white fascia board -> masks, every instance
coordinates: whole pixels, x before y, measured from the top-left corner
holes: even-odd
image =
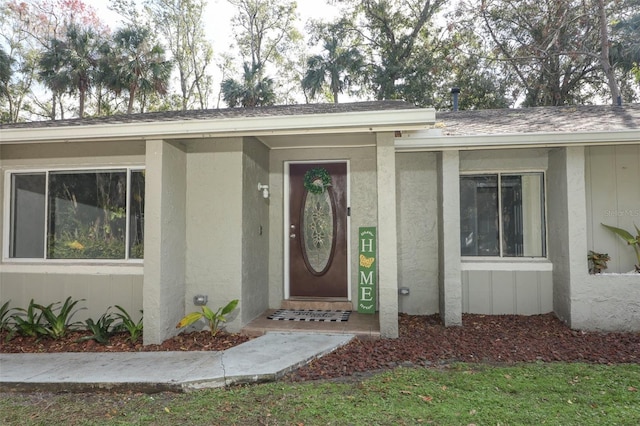
[[[319,134],[369,132],[398,131],[425,129],[435,123],[435,109],[408,109],[406,110],[390,110],[283,116],[224,118],[125,123],[32,128],[0,129],[0,144],[36,143],[47,142],[170,139],[189,139],[234,136],[252,136],[306,134]]]
[[[395,139],[395,145],[396,151],[432,151],[522,148],[561,147],[575,145],[581,146],[611,144],[640,144],[640,129],[638,130],[625,130],[590,132],[560,133],[526,133],[470,136],[421,136],[422,132],[406,135]]]

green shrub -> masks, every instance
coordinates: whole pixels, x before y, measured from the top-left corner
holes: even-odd
[[[71,323],[71,319],[79,310],[84,308],[73,310],[75,306],[81,301],[84,301],[84,299],[74,301],[69,296],[59,308],[57,307],[61,302],[52,303],[46,307],[35,303],[35,307],[41,310],[45,323],[46,334],[53,339],[58,339],[64,337],[68,331],[79,323]]]
[[[143,318],[141,317],[139,321],[136,323],[126,311],[125,309],[118,305],[114,306],[121,312],[115,313],[115,317],[121,321],[121,322],[114,327],[118,330],[126,330],[129,334],[128,340],[133,343],[139,340],[142,335],[143,327]]]
[[[226,315],[232,312],[237,306],[239,301],[236,299],[230,302],[225,306],[220,308],[215,312],[206,306],[202,306],[202,312],[193,312],[187,315],[179,321],[175,328],[183,328],[188,326],[203,318],[208,323],[211,334],[214,336],[218,333],[221,323],[226,322]]]
[[[620,228],[604,224],[601,225],[603,226],[611,231],[623,240],[630,246],[634,249],[638,263],[635,266],[636,272],[640,273],[640,228],[634,224],[636,234],[635,236],[630,232]]]
[[[108,344],[111,336],[117,331],[113,325],[116,320],[111,313],[107,310],[95,323],[94,320],[90,318],[85,321],[85,328],[93,334],[83,337],[77,340],[79,342],[89,340],[93,340],[104,345]]]
[[[10,300],[6,301],[0,308],[0,332],[5,331],[11,331],[11,318],[10,313],[15,309],[9,307]]]
[[[45,327],[42,322],[43,314],[41,310],[39,309],[37,304],[35,304],[32,298],[27,309],[20,308],[16,308],[17,313],[11,315],[10,320],[14,325],[13,332],[24,336],[33,337],[40,337],[48,335],[47,329]]]

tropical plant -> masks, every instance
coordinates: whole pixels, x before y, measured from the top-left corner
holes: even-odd
[[[221,88],[224,100],[230,108],[239,106],[246,107],[266,106],[275,104],[275,99],[274,84],[272,79],[267,77],[262,77],[261,66],[255,66],[245,63],[243,67],[243,81],[239,82],[231,78],[224,80],[221,84]]]
[[[115,330],[126,330],[129,334],[128,340],[133,343],[137,341],[141,337],[143,329],[143,320],[142,315],[137,323],[135,322],[125,309],[118,305],[114,305],[120,312],[114,314],[117,319],[122,321],[115,326]]]
[[[167,93],[173,65],[171,61],[165,59],[165,49],[159,44],[154,42],[149,28],[131,26],[118,30],[114,36],[116,52],[119,56],[115,70],[116,78],[111,80],[111,86],[115,91],[123,88],[128,91],[129,97],[127,108],[127,113],[132,114],[135,99],[140,97],[141,113],[144,109],[146,97],[152,93],[163,95]]]
[[[328,84],[334,103],[338,103],[338,96],[353,83],[354,77],[364,65],[364,61],[358,49],[354,47],[346,47],[342,45],[343,38],[329,27],[328,32],[323,37],[323,53],[309,57],[307,61],[307,68],[302,83],[303,89],[308,90],[311,98],[315,97],[317,93],[322,91],[323,87]]]
[[[237,307],[239,300],[235,299],[230,302],[225,306],[220,308],[215,312],[206,306],[202,306],[202,312],[191,312],[181,319],[175,328],[183,328],[192,324],[201,319],[205,319],[208,324],[211,333],[214,337],[219,331],[221,323],[226,322],[226,316],[230,313]]]
[[[589,265],[589,274],[600,274],[603,270],[608,268],[607,263],[610,259],[609,255],[605,253],[600,253],[590,250],[587,257]]]
[[[50,118],[54,121],[57,117],[57,108],[60,99],[69,88],[71,84],[69,75],[63,71],[65,64],[65,56],[67,52],[66,44],[62,41],[57,39],[50,39],[48,49],[40,55],[38,62],[39,71],[38,76],[40,80],[52,93],[51,110]],[[64,111],[61,107],[60,114],[60,118],[64,118]]]
[[[70,296],[65,301],[59,308],[57,307],[61,302],[52,303],[47,306],[36,304],[34,306],[41,311],[44,322],[46,333],[48,336],[54,339],[58,339],[64,337],[66,334],[75,324],[71,322],[72,317],[80,310],[85,308],[81,308],[74,310],[74,308],[80,301],[84,301],[84,299],[74,301]]]
[[[6,301],[0,308],[0,332],[5,331],[9,331],[11,322],[10,312],[14,309],[13,308],[9,308],[10,300]]]
[[[108,310],[96,321],[90,318],[85,321],[85,326],[88,331],[92,333],[91,335],[83,337],[77,340],[78,342],[88,340],[94,340],[97,342],[105,345],[109,343],[109,339],[116,331],[112,324],[117,320]]]
[[[43,312],[38,308],[33,299],[32,298],[26,309],[22,308],[16,308],[17,313],[11,315],[10,320],[15,325],[10,336],[16,333],[24,336],[33,337],[37,337],[46,336],[48,333],[46,328],[42,323]]]
[[[636,231],[636,237],[630,232],[620,228],[604,224],[602,224],[603,226],[611,231],[624,240],[628,245],[632,246],[635,252],[638,262],[635,266],[636,272],[640,273],[640,230],[637,225],[633,224]]]

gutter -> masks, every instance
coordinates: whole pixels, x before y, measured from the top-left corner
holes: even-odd
[[[418,130],[425,129],[435,123],[435,109],[407,109],[405,110],[380,110],[376,111],[257,117],[222,118],[198,120],[184,120],[86,125],[35,127],[0,129],[0,144],[14,144],[56,142],[82,142],[163,139],[197,139],[219,137],[263,136],[313,134],[359,133]]]
[[[456,136],[439,135],[435,134],[426,136],[422,133],[418,135],[409,133],[395,139],[395,148],[397,152],[437,151],[454,150],[504,149],[517,148],[552,148],[572,146],[582,146],[612,144],[640,144],[640,130],[611,130],[605,131],[566,133],[543,132],[535,133],[523,133],[488,135]]]

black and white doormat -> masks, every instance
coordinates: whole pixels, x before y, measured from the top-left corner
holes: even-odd
[[[267,317],[268,319],[277,320],[302,321],[333,322],[343,322],[348,321],[351,311],[335,310],[296,310],[282,309],[276,311]]]

